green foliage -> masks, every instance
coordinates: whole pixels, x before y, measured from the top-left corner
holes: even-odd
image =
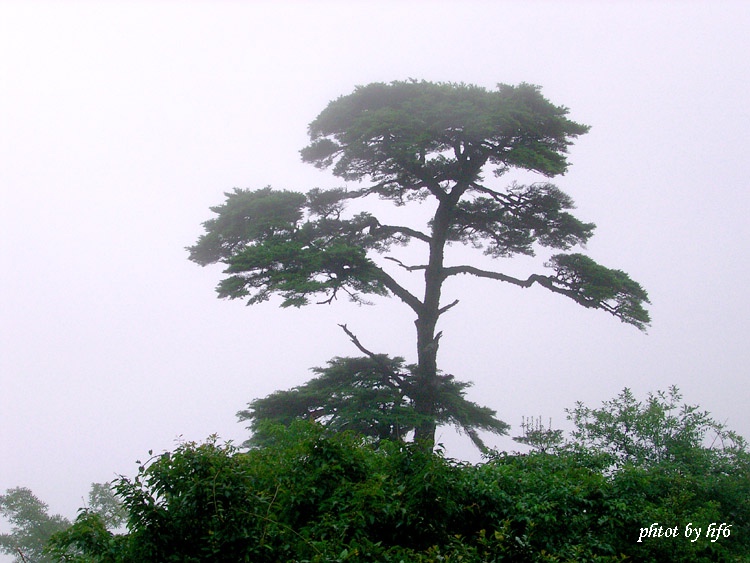
[[[106,529],[116,529],[123,525],[127,517],[127,513],[119,500],[115,494],[111,483],[92,483],[88,498],[88,505],[85,512],[98,516]]]
[[[47,505],[36,497],[30,489],[21,487],[9,489],[0,497],[0,515],[7,519],[11,527],[10,533],[0,534],[0,551],[14,557],[14,563],[45,563],[50,560],[44,555],[43,549],[45,544],[54,533],[64,529],[70,525],[69,521],[59,515],[49,515]]]
[[[293,562],[545,562],[614,561],[677,562],[746,561],[750,553],[750,460],[744,442],[704,443],[707,430],[717,428],[714,422],[692,407],[677,407],[677,390],[653,395],[645,405],[624,394],[596,410],[577,405],[576,429],[567,445],[554,448],[556,453],[494,454],[478,466],[457,462],[410,444],[386,441],[377,443],[350,432],[333,432],[318,424],[304,421],[270,428],[263,446],[244,453],[210,439],[206,444],[186,443],[141,465],[137,477],[119,481],[116,489],[129,513],[128,534],[114,537],[85,512],[67,532],[56,536],[56,549],[73,548],[78,557],[58,561],[115,562],[212,561]],[[661,454],[632,456],[623,461],[617,450],[623,436],[602,413],[609,412],[615,421],[625,416],[645,436],[669,435],[692,436],[686,440],[644,441]],[[712,522],[732,524],[731,535],[713,542],[704,535],[693,543],[682,532],[688,523],[705,531]],[[655,522],[680,529],[677,537],[638,539],[642,530]],[[548,432],[538,423],[527,427]],[[661,408],[666,416],[653,414]]]
[[[89,509],[82,509],[73,524],[67,528],[53,535],[45,547],[45,552],[52,561],[71,563],[114,563],[121,560],[124,552],[123,547],[127,544],[128,538],[122,535],[115,535],[105,524],[106,517]]]
[[[114,563],[121,551],[121,547],[126,540],[125,536],[116,534],[112,531],[121,527],[128,518],[128,513],[116,495],[111,483],[92,483],[88,498],[88,505],[80,510],[74,524],[52,535],[45,547],[45,552],[51,560],[69,563],[91,563],[95,562]]]
[[[421,420],[415,427],[414,439],[430,448],[443,406],[437,357],[441,333],[437,327],[441,315],[458,303],[441,303],[442,285],[451,277],[465,274],[526,287],[537,284],[589,308],[601,309],[642,330],[649,324],[647,293],[624,272],[607,268],[580,254],[554,255],[546,265],[556,270],[554,275],[532,274],[524,280],[467,264],[448,266],[445,262],[446,245],[457,242],[481,249],[492,258],[533,255],[538,247],[567,251],[590,240],[595,226],[572,216],[573,199],[549,182],[498,188],[484,181],[485,168],[491,167],[496,178],[512,168],[536,172],[547,178],[566,172],[568,146],[589,128],[567,118],[568,110],[545,99],[536,85],[499,85],[493,92],[473,85],[409,81],[364,85],[330,103],[309,126],[310,145],[301,150],[302,159],[320,168],[332,167],[333,174],[348,181],[368,181],[370,185],[356,189],[312,189],[306,194],[266,189],[227,192],[225,204],[211,208],[217,216],[203,223],[206,231],[189,250],[191,259],[201,265],[223,263],[227,276],[217,285],[218,296],[256,304],[279,294],[282,307],[331,302],[343,293],[358,303],[370,296],[396,296],[416,315],[416,368],[407,374],[413,386],[409,396]],[[433,214],[425,223],[393,225],[367,211],[348,212],[347,202],[375,197],[400,205],[431,199]],[[394,256],[377,256],[414,240],[421,246],[422,262],[409,266]],[[398,281],[387,266],[419,274],[422,287],[417,294]],[[288,395],[269,398],[276,406],[299,399],[311,389],[298,388]],[[376,408],[370,426],[379,426],[383,409]],[[287,419],[299,417],[299,409],[284,414]],[[363,421],[351,420],[353,426],[361,426]],[[381,436],[386,430],[370,430]]]
[[[650,320],[649,314],[642,305],[649,302],[647,293],[624,272],[603,267],[584,255],[578,254],[569,255],[555,255],[550,260],[550,266],[556,270],[555,280],[568,291],[578,303],[587,307],[599,308],[607,311],[644,331]]]
[[[666,526],[678,526],[681,536],[675,539],[646,538],[632,546],[629,552],[637,560],[672,561],[741,561],[750,556],[750,457],[745,440],[716,421],[706,412],[693,405],[684,404],[678,389],[673,386],[668,390],[650,394],[645,402],[637,400],[632,391],[626,388],[615,399],[604,402],[600,409],[592,409],[579,403],[567,413],[575,425],[569,448],[586,455],[600,456],[611,479],[614,496],[627,499],[629,511],[621,518],[620,525],[633,529],[659,522]],[[691,522],[705,532],[711,522],[732,524],[731,538],[710,542],[704,538],[694,542],[686,540],[683,533],[685,526]]]
[[[504,191],[481,185],[483,165],[492,163],[504,170],[513,167],[537,171],[547,176],[561,174],[567,167],[565,153],[572,140],[589,128],[566,119],[567,109],[550,104],[533,85],[501,86],[493,92],[475,86],[410,81],[358,87],[353,94],[334,100],[309,126],[312,144],[302,151],[303,159],[320,167],[334,165],[334,173],[346,179],[361,180],[368,176],[377,183],[361,190],[311,190],[306,194],[266,189],[227,192],[225,204],[210,208],[218,216],[203,223],[206,231],[190,249],[190,259],[202,265],[223,262],[229,275],[217,288],[220,297],[247,298],[249,304],[267,300],[274,292],[283,296],[282,306],[305,306],[315,294],[328,303],[342,290],[357,300],[361,294],[394,294],[416,309],[419,302],[367,256],[368,251],[384,252],[415,237],[440,249],[450,240],[485,248],[490,256],[534,255],[533,244],[564,250],[589,240],[595,225],[581,222],[565,211],[574,207],[572,199],[552,184],[512,185]],[[373,195],[401,204],[434,196],[445,208],[447,221],[430,222],[430,231],[399,225],[383,225],[375,216],[365,212],[348,217],[344,215],[346,201]],[[629,295],[635,304],[649,301],[635,281],[627,284],[616,282],[615,294]],[[609,298],[580,293],[588,306],[597,306]],[[630,323],[629,310],[602,307]],[[548,281],[567,288],[563,271]],[[579,267],[574,272],[582,280],[595,269]],[[640,310],[636,325],[641,327],[649,320]],[[600,292],[609,285],[598,275]],[[481,275],[476,271],[464,270],[455,272]]]
[[[301,386],[285,391],[279,391],[250,403],[249,408],[238,413],[240,420],[248,421],[253,434],[247,445],[263,444],[264,439],[263,426],[267,421],[287,425],[296,420],[314,420],[335,431],[349,430],[377,440],[386,439],[404,441],[422,420],[414,408],[413,391],[415,366],[406,366],[403,358],[391,358],[385,355],[374,355],[369,357],[335,358],[328,362],[328,367],[312,369],[317,376]],[[440,374],[438,404],[436,422],[442,425],[451,425],[468,434],[480,449],[485,448],[476,430],[484,430],[502,434],[506,433],[508,425],[495,418],[495,412],[465,399],[464,394],[469,384],[457,381],[452,375]]]
[[[330,293],[329,300],[335,298],[339,290],[347,291],[355,301],[359,293],[383,294],[385,290],[377,279],[371,261],[366,258],[364,236],[351,236],[346,232],[337,232],[331,215],[335,211],[316,202],[314,195],[310,197],[310,209],[327,213],[319,219],[303,222],[308,198],[302,194],[284,191],[278,192],[266,188],[254,191],[238,190],[226,194],[226,204],[210,208],[219,216],[204,223],[206,232],[190,250],[190,259],[202,265],[221,261],[228,265],[225,273],[232,274],[219,284],[217,291],[220,297],[239,298],[248,297],[248,304],[266,301],[274,292],[284,296],[283,307],[306,305],[312,295]]]
[[[539,93],[539,88],[524,83],[518,86],[500,85],[494,93],[473,85],[414,81],[378,83],[358,87],[354,93],[334,101],[308,126],[312,144],[301,151],[303,160],[322,168],[334,165],[333,173],[347,180],[360,180],[367,176],[381,184],[390,184],[390,196],[400,197],[398,186],[423,184],[422,167],[432,176],[447,180],[460,180],[466,169],[481,167],[485,162],[496,164],[501,172],[510,166],[533,170],[549,176],[563,173],[567,166],[564,154],[571,139],[586,132],[589,127],[568,121],[566,108],[554,106]],[[444,155],[458,145],[472,147],[472,163]]]
[[[449,230],[449,240],[472,244],[475,248],[485,248],[485,254],[495,258],[508,257],[518,254],[534,256],[534,243],[547,247],[566,249],[585,242],[593,235],[594,224],[582,222],[563,210],[575,208],[572,199],[552,184],[542,183],[529,186],[511,185],[504,195],[479,196],[467,201],[460,201],[457,206],[454,221]]]
[[[666,464],[675,468],[686,469],[697,463],[699,468],[705,468],[709,464],[721,464],[729,460],[735,463],[735,457],[742,454],[747,448],[744,439],[714,420],[708,412],[700,410],[698,406],[682,404],[682,396],[677,387],[671,386],[667,392],[661,391],[649,394],[646,402],[639,401],[629,388],[624,389],[616,398],[604,402],[600,409],[592,409],[578,402],[573,409],[567,410],[569,419],[576,425],[573,437],[576,447],[609,455],[613,466],[619,468],[631,466],[648,468]]]
[[[53,561],[90,561],[78,550],[69,548],[68,535],[77,533],[76,540],[86,547],[86,553],[95,552],[95,546],[114,537],[107,529],[113,529],[122,525],[127,515],[121,504],[115,495],[109,483],[92,483],[88,498],[88,506],[81,510],[75,526],[71,526],[70,521],[59,515],[49,516],[47,505],[36,497],[29,489],[19,487],[7,490],[5,494],[0,496],[0,514],[6,518],[11,526],[11,532],[7,534],[0,534],[0,551],[14,556],[16,563],[31,563]],[[65,538],[65,548],[61,549],[55,547],[60,540],[54,538]]]

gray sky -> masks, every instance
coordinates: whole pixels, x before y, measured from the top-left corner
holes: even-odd
[[[569,107],[573,119],[593,126],[571,149],[569,174],[554,181],[577,201],[579,218],[599,225],[585,252],[604,265],[623,269],[650,291],[653,325],[647,336],[602,312],[587,310],[539,287],[525,290],[485,280],[463,279],[448,288],[445,300],[462,300],[442,321],[441,368],[475,384],[469,398],[496,409],[517,435],[521,416],[539,415],[565,427],[564,409],[579,400],[595,407],[627,386],[640,396],[676,383],[690,404],[699,404],[749,438],[748,375],[750,300],[747,293],[750,198],[748,191],[750,5],[746,2],[310,2],[2,2],[0,12],[0,490],[27,485],[55,511],[72,517],[91,484],[134,472],[136,459],[174,447],[178,440],[202,440],[212,433],[240,442],[248,436],[234,416],[250,399],[306,382],[310,369],[337,355],[358,354],[336,324],[345,323],[373,350],[414,358],[414,330],[409,309],[393,299],[362,308],[347,302],[285,311],[270,303],[252,307],[214,298],[221,267],[203,269],[188,261],[184,247],[194,243],[210,211],[232,187],[297,189],[342,186],[342,181],[299,161],[308,123],[333,99],[364,83],[410,78],[475,83],[492,89],[497,82],[539,84],[550,101]],[[522,275],[541,271],[547,253],[494,265],[497,270]],[[438,434],[452,456],[478,460],[468,441],[445,430]],[[490,444],[513,450],[511,439],[489,439]]]

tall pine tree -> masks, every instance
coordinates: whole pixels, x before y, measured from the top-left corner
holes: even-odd
[[[365,183],[356,189],[309,190],[306,194],[268,189],[227,192],[225,203],[211,209],[218,215],[204,223],[206,232],[190,250],[190,259],[202,265],[223,262],[227,276],[217,288],[220,297],[262,302],[279,293],[283,307],[307,305],[312,299],[328,304],[343,292],[357,302],[367,294],[396,296],[414,313],[416,328],[416,364],[407,375],[416,422],[414,439],[432,448],[445,392],[437,361],[441,332],[437,329],[440,317],[458,302],[443,303],[442,290],[446,280],[463,275],[500,281],[523,288],[538,285],[565,296],[585,307],[601,309],[642,330],[649,324],[647,293],[623,271],[606,268],[580,253],[553,254],[545,264],[552,272],[519,278],[472,264],[446,264],[445,249],[452,242],[479,249],[492,259],[534,254],[536,246],[566,251],[589,240],[595,227],[572,216],[573,200],[549,181],[497,188],[498,180],[485,181],[486,171],[496,179],[512,169],[528,170],[548,179],[567,171],[567,147],[589,128],[566,118],[568,110],[545,99],[537,87],[500,85],[493,92],[473,85],[407,81],[366,85],[330,103],[309,126],[310,144],[301,151],[303,160],[346,180]],[[347,203],[372,198],[387,200],[398,206],[431,202],[431,217],[426,223],[415,225],[390,224],[368,211],[346,214]],[[424,253],[423,262],[410,265],[386,253],[394,246],[413,243]],[[420,276],[421,289],[415,293],[398,281],[393,268]]]

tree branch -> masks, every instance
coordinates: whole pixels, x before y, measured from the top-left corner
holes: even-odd
[[[610,299],[617,300],[617,304],[612,304],[607,298],[601,299],[586,295],[582,289],[573,285],[566,285],[566,280],[556,277],[533,274],[524,280],[496,272],[483,270],[467,265],[443,268],[443,280],[452,275],[463,274],[469,274],[480,277],[502,281],[526,288],[530,287],[536,283],[555,293],[567,296],[583,307],[604,310],[626,323],[633,324],[641,330],[645,330],[648,320],[632,310],[632,306],[613,295]],[[642,296],[641,300],[648,299]]]
[[[347,189],[344,197],[347,199],[356,199],[362,197],[366,197],[370,195],[378,193],[383,188],[391,181],[386,180],[377,184],[363,188],[352,190]]]
[[[329,297],[328,298],[321,301],[317,301],[316,304],[321,305],[328,305],[332,303],[333,301],[337,299],[337,296],[338,288],[334,287],[331,292]]]
[[[375,231],[383,231],[387,234],[399,233],[420,240],[429,244],[431,241],[431,237],[415,229],[403,226],[387,225],[378,225]]]
[[[393,257],[384,257],[384,259],[392,261],[396,263],[403,268],[410,272],[418,270],[426,270],[428,266],[427,265],[407,266],[401,261]]]
[[[480,277],[497,280],[513,284],[523,288],[530,288],[535,282],[553,292],[564,295],[574,300],[580,304],[588,308],[603,308],[611,313],[616,314],[613,308],[602,302],[589,300],[582,297],[578,292],[555,285],[553,277],[536,274],[532,274],[525,280],[520,279],[497,272],[483,270],[472,266],[462,265],[463,266],[448,267],[443,269],[443,280],[450,276],[461,274],[468,274]]]
[[[502,194],[496,191],[486,187],[476,182],[470,182],[470,188],[474,190],[488,195],[496,201],[500,203],[507,203],[507,194]]]
[[[423,307],[423,303],[415,296],[397,282],[387,273],[382,268],[377,268],[379,279],[383,285],[412,309],[417,315],[421,314]]]
[[[356,347],[363,353],[374,360],[378,361],[378,355],[365,348],[358,339],[348,328],[346,324],[339,324],[338,326],[344,331]]]
[[[459,303],[459,302],[458,298],[451,303],[443,307],[438,310],[438,315],[441,315]]]
[[[408,163],[402,162],[401,164],[406,171],[411,174],[422,183],[418,186],[427,188],[434,197],[439,201],[443,201],[447,196],[446,192],[441,188],[440,183],[432,174],[425,170],[424,164],[420,164],[416,166],[411,165]]]
[[[513,209],[517,208],[527,200],[519,193],[511,191],[524,186],[520,186],[514,182],[511,184],[506,193],[502,193],[486,187],[474,182],[470,183],[470,188],[474,190],[487,195],[493,199],[493,200],[507,209]]]
[[[363,353],[369,357],[381,367],[387,375],[400,384],[404,383],[402,377],[393,370],[384,358],[384,355],[378,355],[364,347],[359,340],[356,335],[349,330],[346,324],[339,324],[338,326],[345,332],[355,346]],[[383,380],[383,383],[394,389],[401,391],[401,387],[387,380]]]
[[[506,282],[523,287],[529,287],[535,282],[531,278],[535,276],[540,277],[536,275],[530,276],[527,280],[523,280],[516,278],[497,272],[483,270],[472,266],[462,265],[463,266],[444,267],[442,271],[443,281],[449,277],[460,274],[469,274],[478,277],[482,277]]]
[[[426,345],[425,349],[428,350],[435,350],[436,353],[439,346],[439,342],[443,335],[442,331],[439,331],[434,337],[431,342]]]

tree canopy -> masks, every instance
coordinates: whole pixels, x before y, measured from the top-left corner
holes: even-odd
[[[324,368],[312,368],[317,376],[302,385],[289,390],[279,391],[250,403],[249,408],[238,413],[240,420],[248,420],[253,434],[246,446],[262,445],[267,438],[266,428],[269,422],[287,425],[300,420],[315,420],[336,431],[350,430],[377,440],[390,440],[403,441],[422,421],[413,406],[412,392],[414,365],[406,366],[403,358],[391,358],[385,355],[375,356],[335,358]],[[435,421],[440,425],[451,425],[471,438],[475,445],[482,450],[487,450],[477,430],[505,434],[509,426],[495,417],[495,411],[467,400],[464,395],[469,383],[457,381],[453,375],[439,374],[441,391]]]
[[[526,186],[513,182],[499,189],[497,179],[512,169],[532,171],[547,179],[566,172],[568,146],[589,128],[567,118],[568,109],[549,102],[535,85],[499,85],[495,91],[464,84],[406,81],[366,85],[330,103],[309,126],[310,144],[301,151],[302,159],[347,181],[365,182],[361,188],[312,189],[304,193],[266,189],[229,191],[224,204],[210,208],[217,216],[203,223],[206,231],[190,249],[190,259],[202,265],[224,263],[226,276],[217,287],[219,296],[258,304],[278,293],[283,307],[330,302],[342,294],[361,303],[367,295],[396,296],[413,311],[416,328],[416,367],[410,375],[414,410],[423,421],[415,428],[415,439],[429,445],[433,444],[441,393],[437,356],[442,332],[437,329],[439,318],[458,303],[441,300],[444,282],[462,275],[499,281],[525,288],[537,285],[568,297],[584,307],[603,310],[644,331],[649,321],[647,292],[624,272],[606,267],[579,253],[552,254],[545,264],[553,273],[533,273],[524,279],[480,267],[475,263],[446,263],[445,246],[455,242],[481,250],[492,259],[534,254],[540,246],[565,251],[588,242],[595,225],[572,216],[573,199],[546,180]],[[425,224],[392,224],[368,211],[347,213],[347,203],[376,197],[401,206],[416,202],[429,202],[431,217]],[[418,244],[425,260],[409,265],[388,252],[396,245]],[[421,291],[414,292],[398,280],[393,268],[421,276]],[[495,177],[490,183],[484,179],[488,171]]]
[[[60,515],[49,515],[47,504],[42,501],[27,487],[17,487],[7,490],[4,494],[0,494],[0,516],[5,517],[10,525],[10,532],[0,534],[0,552],[14,556],[13,563],[46,563],[59,560],[50,554],[47,549],[49,540],[56,534],[63,534],[72,525],[68,519]],[[82,510],[103,530],[116,528],[122,525],[127,515],[112,489],[110,483],[92,483],[88,498],[88,507]],[[81,526],[75,529],[80,531]]]
[[[48,515],[48,505],[35,496],[31,490],[25,487],[15,487],[0,495],[0,515],[6,518],[11,527],[10,533],[0,533],[0,552],[14,556],[14,563],[32,562],[37,563],[44,563],[51,561],[44,553],[44,547],[46,543],[53,534],[64,529],[70,525],[70,521],[59,515]]]

